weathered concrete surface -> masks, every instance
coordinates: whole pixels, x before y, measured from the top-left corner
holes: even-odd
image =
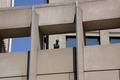
[[[74,2],[76,0],[49,0],[49,3],[55,3],[68,2]],[[103,1],[101,0],[78,0],[79,2],[84,3],[92,2],[97,1]]]
[[[2,10],[1,8],[0,13],[0,29],[6,29],[13,28],[17,28],[30,27],[31,19],[31,12],[32,14],[31,9],[21,8],[9,8],[7,9],[8,8]]]
[[[114,28],[119,27],[120,23],[120,8],[119,10],[120,6],[120,1],[118,0],[113,0],[115,1],[111,0],[102,0],[104,1],[100,1],[94,2],[84,3],[80,5],[82,10],[83,10],[83,21],[88,23],[84,23],[85,29],[86,30],[103,29],[107,28],[106,29],[110,28]],[[93,15],[90,15],[91,14]]]
[[[3,54],[5,53],[1,54],[0,55],[0,77],[5,77],[18,76],[27,75],[27,63],[28,53],[26,52],[19,52],[17,53],[9,53]]]
[[[53,5],[49,7],[44,7],[40,8],[39,6],[36,7],[36,11],[38,15],[39,13],[39,20],[40,18],[39,22],[39,26],[49,25],[62,24],[69,23],[73,23],[74,19],[75,11],[75,5],[71,4],[67,4],[65,5],[57,6]]]
[[[30,56],[29,69],[29,80],[37,80],[37,74],[36,76],[37,72],[37,60],[38,56],[37,58],[38,54],[38,50],[40,50],[40,39],[39,34],[38,21],[39,20],[38,17],[39,17],[36,13],[33,5],[32,10],[32,18],[31,31],[31,47]]]
[[[120,49],[120,44],[114,44],[110,45],[106,45],[92,46],[85,46],[84,49],[84,70],[86,71],[99,70],[103,70],[116,69],[120,69],[120,62],[119,64],[120,56],[120,51],[119,53]]]
[[[74,68],[75,70],[74,66],[75,66],[73,62],[74,62],[73,56],[75,53],[72,48],[67,48],[63,49],[55,49],[45,50],[39,51],[38,58],[37,74],[44,74],[59,73],[74,72]]]
[[[25,77],[13,77],[9,78],[1,78],[0,80],[27,80],[27,78]]]
[[[13,0],[0,0],[0,8],[5,7],[11,7],[11,1]]]
[[[114,70],[110,71],[105,71],[91,72],[85,72],[85,80],[119,80],[119,71],[117,70]]]
[[[111,0],[103,0],[101,1],[90,2],[86,3],[80,4],[80,6],[83,11],[83,21],[86,21],[84,22],[89,21],[101,20],[108,19],[119,18],[120,16],[119,12],[120,14],[120,8],[119,10],[120,6],[120,1],[118,0],[113,0],[115,1]],[[91,14],[93,15],[90,15]]]
[[[0,36],[7,38],[12,37],[22,37],[25,36],[23,37],[28,36],[30,35],[30,31],[31,17],[31,11],[30,7],[19,7],[15,8],[7,8],[3,9],[5,8],[0,9]]]
[[[37,77],[37,80],[70,80],[70,78],[69,74],[55,74],[53,75],[42,75]]]
[[[77,80],[85,80],[84,77],[84,49],[85,43],[84,40],[85,42],[84,35],[84,31],[83,20],[82,22],[83,17],[81,16],[83,16],[82,11],[80,8],[80,6],[77,2],[76,4],[76,44],[77,42],[76,49],[76,58],[77,62],[76,60],[77,64],[76,62],[77,66]]]
[[[39,26],[42,32],[42,33],[46,34],[50,34],[61,33],[75,32],[75,26],[74,22],[75,14],[75,2],[67,2],[69,3],[64,3],[39,5],[35,6],[36,12],[38,13],[39,17]],[[105,29],[114,28],[118,28],[120,24],[120,8],[119,10],[120,4],[119,6],[120,2],[119,0],[113,0],[115,1],[109,0],[100,1],[102,0],[98,1],[92,1],[94,2],[89,1],[84,3],[80,3],[80,8],[81,8],[83,13],[83,17],[84,29],[87,30],[92,30]],[[31,19],[31,7],[18,7],[16,8],[0,9],[0,29],[6,28],[4,29],[15,28],[19,27],[21,28],[30,27]],[[3,30],[2,32],[0,31],[3,35],[4,34]],[[10,34],[10,31],[13,32],[10,30],[8,30]],[[90,16],[88,15],[93,14]],[[8,35],[7,33],[5,36]],[[7,32],[6,29],[5,32]],[[23,33],[25,33],[24,31]],[[58,29],[60,30],[57,30]]]

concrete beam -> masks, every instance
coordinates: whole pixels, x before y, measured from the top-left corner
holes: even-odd
[[[0,78],[0,80],[27,80],[27,78],[25,77],[12,77],[8,78]]]
[[[75,32],[75,24],[73,23],[69,23],[65,24],[61,24],[53,25],[43,26],[39,26],[40,30],[41,28],[42,33],[47,35],[50,34],[60,34],[67,33],[71,33]]]
[[[5,38],[16,37],[23,37],[30,36],[30,31],[31,17],[31,7],[16,7],[14,8],[1,8],[0,11],[0,36]]]
[[[10,8],[0,9],[0,29],[4,29],[19,28],[30,27],[31,21],[31,9],[27,7],[21,8],[17,7],[19,8]]]
[[[119,80],[119,70],[113,70],[111,71],[104,71],[90,72],[85,72],[85,80]]]
[[[53,6],[43,7],[41,9],[41,6],[36,6],[36,11],[39,16],[39,26],[43,26],[52,25],[62,24],[73,23],[74,22],[75,10],[75,4],[64,4],[66,5],[62,4],[58,6],[51,5]]]

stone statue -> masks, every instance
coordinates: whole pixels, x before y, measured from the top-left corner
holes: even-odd
[[[54,49],[60,48],[59,47],[59,40],[57,39],[55,44],[54,45]]]

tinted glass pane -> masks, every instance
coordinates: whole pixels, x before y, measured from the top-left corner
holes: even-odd
[[[99,45],[99,38],[97,37],[87,37],[86,40],[86,44],[87,46],[92,45]]]
[[[67,47],[76,47],[76,37],[67,37]]]
[[[99,37],[86,37],[86,44],[87,46],[92,45],[99,45]],[[67,45],[66,43],[67,47],[76,47],[76,37],[74,36],[70,37],[67,37]]]
[[[110,41],[111,44],[120,43],[120,37],[114,38],[116,37],[112,37],[111,36]]]

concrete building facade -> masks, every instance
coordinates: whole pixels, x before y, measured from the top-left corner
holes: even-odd
[[[109,44],[109,35],[113,36],[115,32],[116,34],[115,35],[119,34],[120,22],[120,0],[75,0],[77,1],[71,0],[48,0],[49,4],[36,5],[32,6],[21,7],[5,8],[1,8],[0,11],[0,36],[3,38],[8,38],[23,37],[30,36],[31,38],[31,50],[27,52],[17,52],[13,54],[7,53],[5,54],[1,53],[0,56],[0,80],[120,80],[120,62],[119,64],[120,56],[120,44]],[[62,37],[66,35],[76,35],[76,40],[77,44],[76,48],[67,48],[63,45],[67,42],[62,43],[62,49],[44,49],[44,36],[49,37],[48,43],[52,45],[53,45],[54,41],[50,38],[57,39],[59,34],[59,40],[61,39],[62,42]],[[85,37],[86,35],[93,36],[95,35],[100,36],[100,45],[90,46],[86,46],[85,43]],[[50,35],[54,35],[54,38],[50,36]],[[109,30],[111,29],[116,29],[114,30]],[[73,34],[68,34],[68,33],[72,33]]]

